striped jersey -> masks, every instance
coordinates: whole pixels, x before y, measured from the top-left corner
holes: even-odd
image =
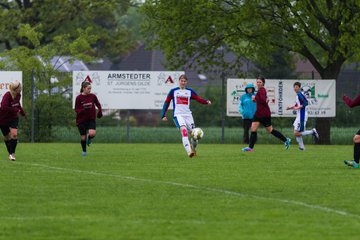
[[[303,106],[302,108],[298,109],[297,110],[297,118],[302,122],[306,121],[308,113],[307,114],[306,106],[308,106],[308,102],[306,98],[302,92],[300,90],[297,94],[296,99],[296,105],[294,106]]]
[[[199,97],[195,91],[189,88],[181,89],[178,87],[170,90],[165,101],[162,109],[161,118],[165,117],[166,112],[169,106],[171,101],[172,101],[173,111],[173,116],[184,115],[191,115],[190,104],[191,100],[193,99],[203,104],[208,104],[208,101]]]

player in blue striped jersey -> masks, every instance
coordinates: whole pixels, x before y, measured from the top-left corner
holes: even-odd
[[[179,78],[179,87],[174,88],[170,90],[164,103],[162,111],[161,116],[162,121],[167,121],[166,112],[169,106],[171,101],[173,106],[173,119],[177,128],[180,129],[183,145],[189,157],[192,157],[196,155],[195,149],[198,142],[191,138],[191,145],[188,137],[188,130],[190,134],[195,127],[195,125],[190,107],[190,103],[192,99],[193,99],[203,104],[211,104],[211,100],[206,100],[199,97],[195,91],[187,87],[188,80],[186,75],[181,75]]]
[[[317,130],[314,128],[310,130],[305,131],[305,128],[308,117],[308,112],[307,114],[306,106],[308,105],[308,101],[304,95],[301,91],[301,83],[299,82],[295,82],[293,86],[296,94],[296,101],[295,105],[287,107],[287,110],[292,110],[296,111],[297,115],[295,120],[293,124],[294,128],[294,135],[299,145],[299,149],[301,150],[305,150],[304,144],[303,141],[302,136],[311,135],[312,135],[318,140],[319,136]]]

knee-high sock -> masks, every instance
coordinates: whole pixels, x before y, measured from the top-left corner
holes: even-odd
[[[18,139],[11,139],[10,142],[9,146],[10,144],[10,154],[14,154],[15,153]]]
[[[4,140],[4,142],[6,146],[8,153],[11,154],[11,141],[9,140]]]
[[[304,146],[303,139],[300,135],[300,137],[296,137],[296,141],[297,141],[299,145],[299,149],[300,148],[304,149],[305,147]]]
[[[190,148],[190,143],[188,137],[187,129],[183,129],[181,130],[182,138],[183,145],[187,153],[190,153],[191,149]]]
[[[185,138],[183,135],[182,139],[183,145],[187,153],[189,153],[191,151],[190,146],[189,140],[187,136]]]
[[[257,140],[257,132],[251,132],[250,139],[249,147],[253,149],[255,144]]]
[[[354,161],[357,163],[359,163],[360,155],[360,143],[355,143],[354,146]]]
[[[86,152],[86,140],[81,140],[82,151],[85,152]]]
[[[284,142],[286,142],[287,139],[286,138],[282,133],[274,129],[273,129],[271,133],[273,135],[279,139]]]
[[[309,130],[301,132],[302,136],[311,135],[314,133],[312,130]]]

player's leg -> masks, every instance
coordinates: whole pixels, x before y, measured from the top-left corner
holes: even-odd
[[[10,151],[10,145],[11,139],[10,134],[10,130],[9,126],[1,126],[1,131],[3,135],[4,142],[9,155],[11,154]]]
[[[84,123],[80,123],[78,126],[78,128],[80,135],[80,140],[82,141],[80,141],[82,149],[82,156],[86,156],[86,138],[87,134],[86,125]]]
[[[294,122],[293,124],[294,128],[294,135],[299,146],[299,150],[305,150],[304,144],[303,142],[302,133],[304,133],[300,130],[303,130],[305,126],[304,122],[303,125],[298,117],[297,117]]]
[[[247,144],[249,144],[250,139],[249,138],[249,131],[251,127],[252,123],[252,119],[243,119],[243,128],[244,132],[243,137],[243,142]]]
[[[189,116],[184,116],[184,117],[188,131],[191,135],[192,130],[195,129],[195,125],[194,120],[192,115],[187,115]],[[194,157],[195,155],[196,157],[196,148],[198,144],[198,140],[194,140],[191,136],[190,138],[190,147]]]
[[[316,140],[317,142],[319,139],[319,135],[316,129],[314,128],[311,130],[307,130],[302,132],[302,136],[306,136],[310,135],[314,136],[314,137]]]
[[[190,144],[188,136],[188,131],[186,125],[186,123],[183,117],[181,116],[177,116],[173,118],[175,119],[174,120],[175,124],[180,131],[182,138],[182,140],[183,146],[186,152],[189,157],[193,157],[194,155],[191,150]]]
[[[359,164],[360,154],[360,129],[356,135],[355,135],[353,139],[354,143],[354,151],[353,155],[354,157],[354,161],[358,164]]]
[[[254,146],[257,140],[257,130],[260,124],[260,123],[259,119],[255,117],[252,122],[251,127],[251,132],[249,142],[249,146],[242,149],[244,151],[249,152],[253,151]]]
[[[353,154],[354,160],[350,161],[345,160],[344,162],[345,164],[354,168],[359,168],[360,150],[360,129],[353,138],[354,144],[354,150]]]
[[[87,130],[87,135],[86,142],[87,146],[90,146],[91,142],[92,144],[92,140],[95,136],[96,134],[96,121],[94,120],[92,120],[88,122],[87,126],[88,132]]]
[[[291,139],[290,138],[286,138],[281,132],[273,128],[271,124],[271,117],[267,118],[264,118],[262,124],[263,124],[267,131],[280,140],[284,143],[285,147],[285,149],[289,149],[291,141]]]
[[[296,139],[296,142],[297,140],[299,146],[299,150],[305,150],[305,147],[303,142],[302,133],[295,130],[294,131],[294,135]]]
[[[17,134],[18,130],[19,129],[10,127],[10,131],[9,136],[10,136],[9,153],[9,160],[14,161],[15,161],[15,153],[17,145],[18,140],[17,138]]]
[[[9,127],[10,133],[9,131],[10,138],[9,151],[10,149],[9,160],[15,161],[15,153],[18,141],[18,134],[17,136],[18,130],[18,126],[19,120],[17,119],[10,122]]]

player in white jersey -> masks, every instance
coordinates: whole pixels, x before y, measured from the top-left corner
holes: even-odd
[[[195,127],[195,125],[190,107],[190,103],[192,99],[193,99],[203,104],[211,104],[211,100],[206,100],[199,97],[195,91],[190,88],[186,88],[188,81],[186,74],[179,77],[179,87],[171,89],[168,94],[163,106],[161,117],[164,122],[168,120],[165,115],[171,101],[173,105],[173,117],[176,127],[181,131],[183,145],[185,149],[188,156],[192,157],[196,155],[195,149],[197,145],[197,141],[196,141],[191,138],[191,145],[189,141],[188,135]]]
[[[299,145],[299,149],[301,150],[305,150],[304,144],[303,141],[302,136],[311,135],[313,135],[317,140],[319,137],[317,130],[314,128],[310,130],[305,131],[305,128],[308,117],[308,112],[307,114],[306,106],[308,105],[308,101],[304,95],[301,91],[301,83],[299,82],[295,82],[293,86],[296,94],[296,101],[295,105],[287,107],[287,110],[294,110],[298,113],[297,114],[296,118],[293,124],[294,128],[294,135]]]

